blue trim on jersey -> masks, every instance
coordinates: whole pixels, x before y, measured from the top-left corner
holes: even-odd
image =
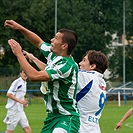
[[[89,91],[92,85],[93,81],[92,79],[78,94],[77,92],[76,99],[77,102],[86,95]]]
[[[19,89],[23,86],[21,85],[16,88]]]
[[[79,69],[79,72],[83,72],[95,74],[95,72],[93,71],[88,71]]]
[[[20,85],[16,88],[19,89],[23,86],[21,85]],[[12,92],[17,92],[17,90],[13,90]]]

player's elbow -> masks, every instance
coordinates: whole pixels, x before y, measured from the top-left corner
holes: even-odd
[[[43,81],[47,82],[52,81],[48,78],[39,78],[33,77],[29,77],[28,79],[33,82],[38,81],[42,82]]]
[[[26,73],[28,74],[26,74],[29,80],[32,81],[41,81],[39,82],[43,81],[47,81],[46,82],[50,81],[50,77],[46,71],[44,70],[40,71],[31,71]]]
[[[11,93],[7,93],[6,96],[7,97],[9,98],[13,95]]]
[[[28,80],[32,81],[36,81],[37,79],[38,71],[29,71],[27,72],[26,73],[26,74],[28,78]]]
[[[41,76],[36,74],[31,74],[33,75],[29,75],[28,78],[29,80],[34,82],[37,81],[41,81],[39,82],[43,81],[47,81],[46,82],[50,81],[50,77],[46,75]]]
[[[34,76],[28,76],[28,78],[29,80],[35,82],[33,81],[37,81],[37,78]]]
[[[7,92],[6,97],[9,97],[9,93],[8,94]]]

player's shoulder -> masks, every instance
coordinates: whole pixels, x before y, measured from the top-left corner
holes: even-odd
[[[20,80],[20,77],[16,78],[15,80],[13,80],[12,84],[14,84]]]
[[[78,75],[79,79],[93,80],[98,78],[97,72],[95,71],[91,71],[79,70]]]
[[[79,69],[79,74],[86,75],[95,75],[97,73],[94,71],[88,71]]]
[[[43,48],[45,44],[45,46],[50,46],[50,44],[46,42],[42,42],[40,45],[40,48]]]
[[[63,64],[66,66],[72,66],[70,67],[74,66],[78,67],[77,63],[73,60],[74,59],[70,57],[70,58],[62,56],[56,56],[54,59],[54,60],[58,65]]]

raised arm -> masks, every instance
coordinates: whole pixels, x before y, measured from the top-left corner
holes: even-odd
[[[133,113],[133,109],[132,108],[128,110],[120,121],[116,124],[116,129],[115,127],[116,130],[121,128],[122,126],[122,125],[126,119],[130,117]]]
[[[23,50],[23,53],[27,59],[31,62],[35,63],[37,67],[41,70],[44,70],[46,65],[46,64],[41,61],[33,55],[34,54],[28,53],[29,52]]]
[[[28,41],[37,47],[40,48],[40,45],[43,41],[38,35],[27,29],[13,20],[6,20],[4,24],[5,27],[9,27],[15,30],[19,30],[25,37]]]
[[[19,43],[12,39],[8,40],[8,43],[12,50],[14,54],[14,56],[15,54],[21,67],[26,74],[29,80],[34,81],[49,81],[51,80],[49,75],[48,74],[45,70],[38,71],[33,67],[29,64],[22,52],[22,49]]]

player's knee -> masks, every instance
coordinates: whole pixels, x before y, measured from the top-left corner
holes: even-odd
[[[61,128],[55,128],[52,133],[68,133],[65,129]]]
[[[31,129],[28,125],[27,127],[23,128],[24,132],[27,133],[31,133]]]

